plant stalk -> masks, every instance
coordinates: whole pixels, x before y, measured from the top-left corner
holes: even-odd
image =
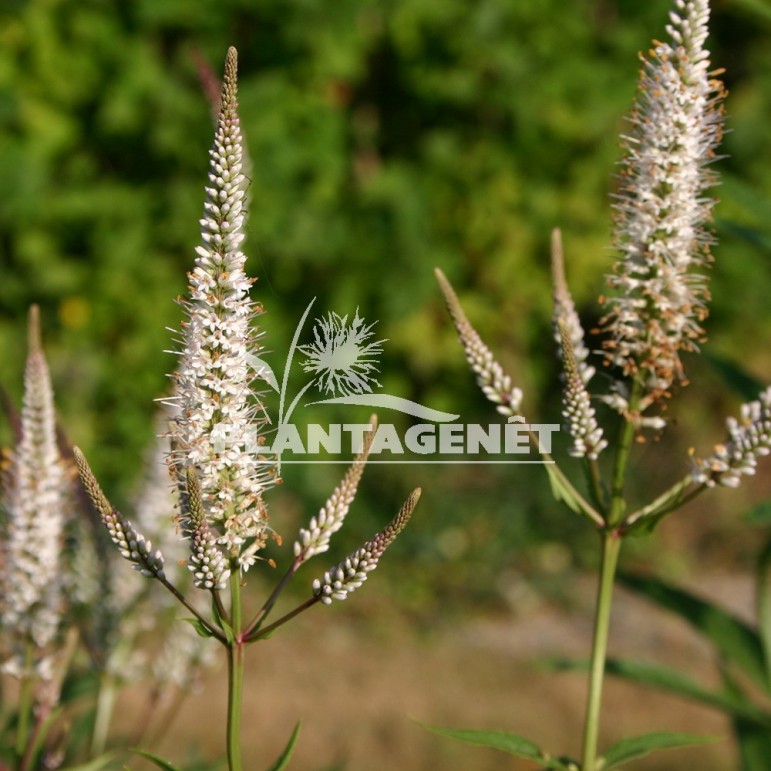
[[[32,651],[32,645],[28,642],[25,647],[24,662],[24,673],[21,685],[18,713],[18,721],[15,747],[19,768],[23,768],[30,728],[30,722],[33,698]]]
[[[603,682],[604,677],[614,581],[622,539],[617,531],[605,531],[602,535],[602,552],[595,618],[585,722],[583,746],[582,771],[595,771],[596,764]]]
[[[243,690],[245,643],[242,630],[242,618],[241,579],[240,571],[237,566],[232,571],[230,580],[231,598],[231,621],[233,636],[228,641],[228,705],[227,728],[227,754],[229,771],[242,771],[240,737]]]

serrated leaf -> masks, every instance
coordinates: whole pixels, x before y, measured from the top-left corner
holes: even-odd
[[[547,769],[557,769],[563,771],[569,771],[570,767],[560,760],[550,757],[535,743],[521,736],[509,732],[468,729],[454,729],[432,726],[415,720],[424,728],[442,736],[455,739],[476,746],[481,746],[498,750],[525,759],[537,762]]]
[[[129,751],[142,757],[153,763],[165,771],[181,771],[169,762],[162,759],[146,751],[135,748],[130,748]]]
[[[662,732],[657,732],[623,740],[612,746],[606,751],[599,766],[602,771],[606,771],[657,750],[681,748],[706,744],[718,741],[720,737],[684,733]]]
[[[292,733],[286,746],[280,755],[268,771],[282,771],[286,768],[293,753],[298,739],[301,725],[301,721],[298,721]]]
[[[759,634],[751,627],[739,619],[715,605],[655,578],[619,572],[619,580],[627,587],[644,595],[657,604],[677,614],[705,636],[718,650],[721,654],[736,664],[757,684],[768,692],[764,654]]]
[[[209,628],[199,619],[195,617],[184,617],[182,620],[190,624],[195,630],[198,635],[203,638],[209,638],[213,637],[213,634]]]

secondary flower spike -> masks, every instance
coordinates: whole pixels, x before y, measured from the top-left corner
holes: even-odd
[[[0,562],[2,566],[2,596],[0,600],[0,624],[11,640],[11,658],[2,665],[4,670],[15,675],[29,675],[24,670],[29,663],[33,665],[37,675],[48,679],[51,673],[46,649],[56,636],[63,608],[61,559],[65,513],[69,504],[70,484],[67,471],[57,446],[55,413],[49,372],[41,343],[38,307],[33,305],[29,314],[29,345],[25,372],[20,441],[12,453],[10,465],[3,477],[2,504],[7,515]],[[24,650],[34,646],[34,660],[25,664]]]
[[[730,487],[738,487],[742,475],[754,475],[758,457],[765,456],[771,453],[771,388],[768,388],[759,395],[757,400],[742,405],[740,420],[732,417],[727,419],[728,438],[727,442],[716,446],[710,458],[694,460],[693,481],[711,487],[717,484]]]
[[[711,261],[710,247],[714,240],[705,228],[715,201],[705,196],[705,190],[716,183],[716,175],[706,167],[715,159],[715,150],[722,136],[724,86],[709,71],[709,52],[704,48],[710,11],[707,0],[677,0],[678,13],[672,13],[667,30],[672,42],[657,42],[643,61],[636,102],[630,116],[631,130],[621,141],[625,150],[615,202],[614,242],[622,255],[607,283],[617,294],[607,300],[610,309],[602,323],[610,337],[606,344],[606,361],[641,383],[642,391],[641,410],[668,393],[673,383],[687,383],[680,353],[694,351],[706,335],[701,325],[708,314],[707,268]]]
[[[476,373],[478,385],[489,400],[497,405],[497,412],[507,416],[516,416],[522,401],[523,391],[517,387],[512,387],[511,378],[505,372],[469,321],[465,314],[453,289],[441,270],[437,268],[435,273],[471,369]]]
[[[323,578],[314,580],[313,585],[313,594],[324,604],[329,605],[334,600],[343,600],[366,581],[368,574],[376,568],[382,555],[406,526],[419,499],[422,491],[417,487],[407,499],[398,513],[385,529],[339,564],[324,574]]]
[[[190,568],[197,576],[201,571],[201,548],[213,546],[233,568],[245,571],[254,563],[270,532],[264,494],[277,480],[274,460],[261,452],[262,434],[268,421],[253,384],[261,375],[252,368],[261,345],[253,322],[262,309],[250,300],[249,293],[253,280],[244,275],[245,256],[240,247],[244,239],[245,176],[242,171],[243,157],[242,139],[237,109],[237,53],[231,46],[227,54],[218,121],[210,162],[203,217],[201,221],[202,237],[193,271],[189,275],[189,299],[180,301],[189,318],[183,325],[179,368],[172,376],[176,391],[170,401],[177,409],[171,432],[172,448],[170,464],[181,491],[181,516],[183,531],[198,534],[191,542]],[[188,469],[193,469],[200,488],[200,504],[207,528],[190,509],[187,491]],[[206,577],[205,582],[218,584],[228,571],[219,565],[216,578]]]
[[[589,353],[584,342],[585,333],[566,282],[561,231],[557,228],[553,228],[551,236],[551,261],[554,309],[553,314],[553,323],[554,333],[560,355],[564,360],[563,331],[561,327],[564,325],[571,348],[575,366],[583,383],[588,384],[595,372],[595,368],[586,363]]]

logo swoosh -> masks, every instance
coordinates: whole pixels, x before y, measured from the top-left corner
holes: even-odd
[[[306,406],[321,404],[335,404],[356,405],[391,409],[429,421],[442,423],[458,420],[460,415],[440,411],[403,398],[386,394],[362,394],[337,397],[308,403]]]

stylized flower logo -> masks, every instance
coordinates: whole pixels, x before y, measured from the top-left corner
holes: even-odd
[[[368,325],[358,314],[358,308],[352,321],[348,323],[348,315],[342,317],[333,312],[317,320],[313,332],[315,342],[298,347],[307,357],[302,366],[304,371],[314,373],[314,381],[322,393],[337,394],[343,396],[371,393],[374,386],[380,387],[380,383],[374,376],[377,372],[377,356],[383,352],[382,344],[385,340],[369,341],[373,336],[375,323]]]

